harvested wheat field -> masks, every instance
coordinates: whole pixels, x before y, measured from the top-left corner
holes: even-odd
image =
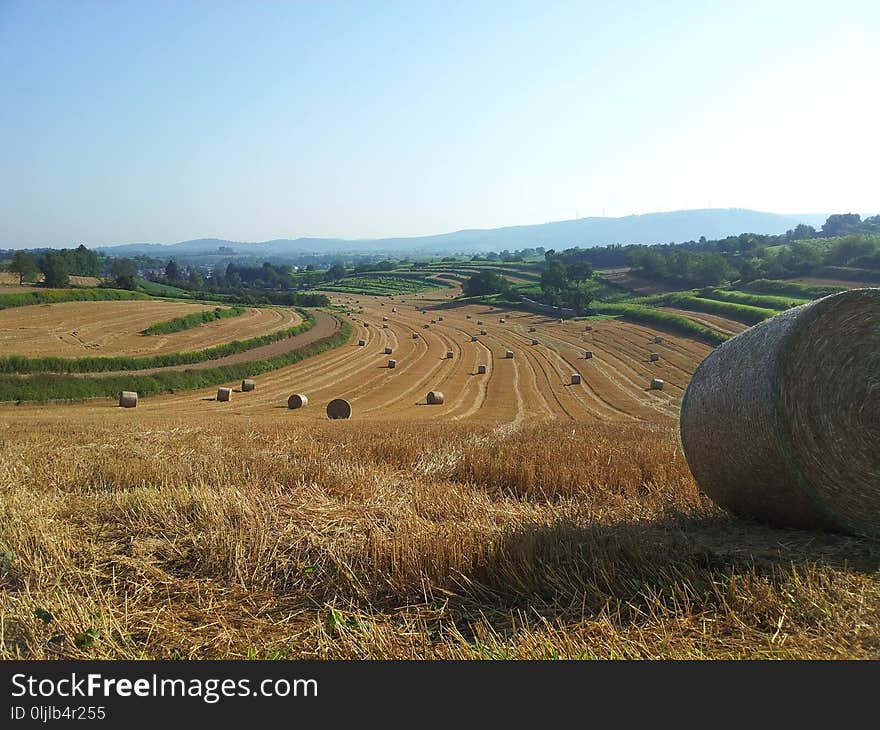
[[[414,297],[389,299],[360,296],[352,333],[346,345],[254,378],[256,389],[218,403],[216,387],[141,398],[136,408],[119,408],[115,397],[72,404],[0,405],[0,657],[193,658],[861,658],[880,656],[880,544],[821,532],[773,529],[725,514],[698,491],[680,451],[675,426],[683,390],[710,347],[675,334],[613,318],[585,325],[516,311]],[[351,403],[352,418],[330,421],[325,406],[336,397]],[[309,407],[288,408],[290,394],[303,394]],[[443,404],[426,405],[428,391],[443,392]],[[98,639],[85,647],[74,638],[88,631]],[[666,382],[663,390],[649,390],[654,377]],[[398,366],[387,368],[389,346]]]
[[[197,312],[213,310],[217,305],[210,305],[154,300],[150,301],[91,301],[44,304],[0,310],[0,351],[5,355],[76,357],[93,356],[150,355],[197,350],[237,339],[245,339],[289,328],[299,323],[302,318],[290,308],[250,308],[241,316],[218,320],[172,334],[144,335],[140,332],[155,323]]]

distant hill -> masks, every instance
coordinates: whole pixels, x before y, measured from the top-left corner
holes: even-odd
[[[492,229],[464,230],[431,236],[352,240],[348,239],[316,238],[282,239],[256,243],[238,242],[219,239],[200,239],[171,244],[124,244],[98,249],[115,256],[151,255],[156,257],[231,254],[255,256],[281,256],[302,253],[358,252],[432,254],[510,250],[539,246],[558,249],[576,246],[587,247],[617,243],[651,244],[697,240],[701,235],[711,240],[741,233],[780,234],[802,223],[818,227],[826,220],[827,214],[784,215],[741,209],[703,209],[635,215],[617,218],[597,217]]]

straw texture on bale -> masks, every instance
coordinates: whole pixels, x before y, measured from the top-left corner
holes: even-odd
[[[649,358],[651,362],[654,362],[659,361],[660,357],[658,353],[651,353]]]
[[[650,389],[655,390],[662,390],[665,384],[664,380],[656,378],[651,380]]]
[[[880,317],[880,289],[860,289],[836,294],[786,311],[745,331],[717,348],[698,367],[684,395],[680,414],[680,435],[683,452],[702,491],[732,512],[783,526],[829,529],[880,538]]]
[[[443,404],[444,400],[444,394],[439,391],[430,391],[427,395],[427,403],[431,405],[436,405]]]
[[[252,379],[244,379],[241,384],[241,388],[242,392],[249,392],[255,390],[255,381]]]
[[[296,409],[308,406],[308,397],[302,394],[297,393],[290,396],[287,401],[289,409]]]
[[[482,364],[479,364],[477,370],[478,374],[485,374],[487,371],[486,365]]]
[[[136,407],[138,403],[138,396],[137,392],[131,391],[121,391],[119,396],[118,405],[124,408],[129,408]]]
[[[392,369],[396,368],[397,362],[395,359],[389,359],[388,362],[388,369]]]
[[[227,402],[231,400],[232,394],[232,389],[228,387],[222,387],[218,388],[216,400],[222,402]]]
[[[327,404],[326,411],[328,418],[333,419],[346,419],[351,417],[352,411],[351,405],[347,400],[341,399],[333,399]]]
[[[581,378],[580,374],[575,373],[571,375],[571,384],[574,385],[581,384]]]

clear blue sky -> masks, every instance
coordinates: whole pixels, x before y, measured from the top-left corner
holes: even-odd
[[[170,242],[205,236],[250,241],[303,236],[367,237],[423,234],[582,217],[707,207],[745,207],[778,212],[878,212],[880,208],[880,93],[880,4],[877,0],[698,2],[287,2],[165,2],[0,0],[0,246]]]

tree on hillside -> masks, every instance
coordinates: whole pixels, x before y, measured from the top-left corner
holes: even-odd
[[[481,271],[467,279],[463,285],[463,292],[465,296],[479,296],[504,293],[510,290],[511,286],[509,281],[496,273],[489,271]]]
[[[336,281],[344,277],[346,273],[345,267],[341,264],[338,263],[331,266],[328,270],[325,275],[325,279],[328,281]]]
[[[69,287],[70,283],[69,274],[69,269],[66,257],[60,252],[53,251],[47,253],[43,260],[42,269],[44,276],[44,282],[47,287],[56,288],[64,288]]]
[[[591,278],[593,274],[593,267],[588,261],[578,261],[567,266],[567,273],[568,279],[576,285]]]
[[[167,262],[165,269],[165,277],[170,282],[175,282],[181,280],[181,271],[179,265],[172,259]]]
[[[838,214],[830,215],[822,227],[823,236],[828,237],[838,236],[853,232],[858,232],[861,222],[861,218],[859,214],[847,213],[849,214]]]
[[[112,263],[110,269],[110,273],[115,285],[119,288],[130,289],[135,289],[136,269],[133,260],[126,258],[116,258]]]
[[[19,285],[23,284],[25,280],[33,281],[38,273],[38,270],[31,256],[24,251],[16,251],[10,264],[8,270],[19,275]]]

